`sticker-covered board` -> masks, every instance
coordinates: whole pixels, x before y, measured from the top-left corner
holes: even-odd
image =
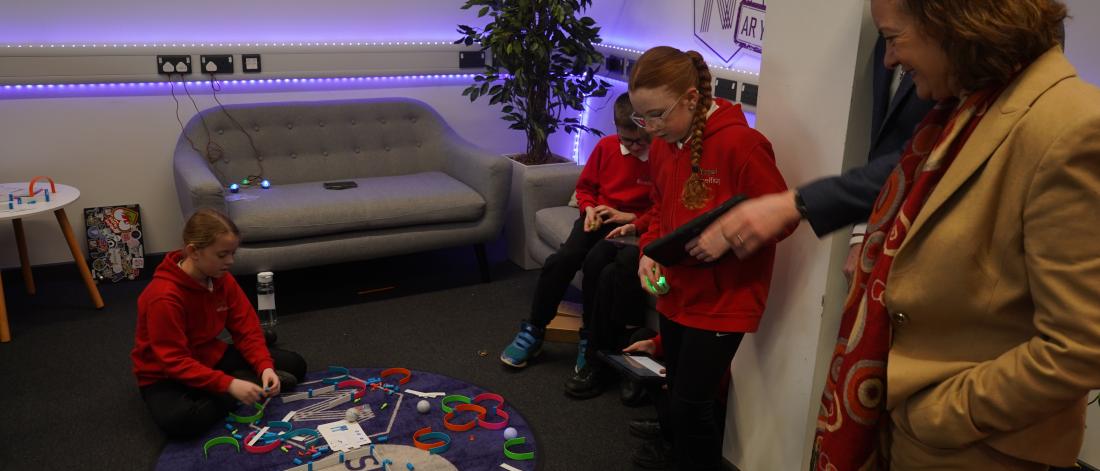
[[[135,280],[144,266],[144,251],[143,247],[139,205],[84,208],[85,223],[92,274],[95,279],[116,282],[126,279]]]

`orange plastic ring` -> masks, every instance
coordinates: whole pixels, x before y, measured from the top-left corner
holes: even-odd
[[[473,404],[460,404],[454,407],[454,411],[446,414],[444,417],[444,424],[447,429],[453,431],[468,431],[478,425],[479,420],[484,420],[487,412],[484,407]],[[464,411],[473,411],[478,413],[477,418],[473,419],[466,423],[462,424],[455,424],[451,423],[451,419],[453,419],[456,413]]]

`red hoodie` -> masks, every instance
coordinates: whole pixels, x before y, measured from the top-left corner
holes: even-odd
[[[641,160],[630,154],[623,154],[621,144],[617,135],[609,135],[600,140],[589,157],[576,185],[577,201],[582,217],[587,207],[606,205],[619,211],[632,213],[640,217],[651,205],[650,194],[653,183],[650,177],[650,162]]]
[[[640,239],[641,248],[739,193],[751,197],[786,191],[787,187],[775,164],[774,154],[769,142],[763,135],[749,127],[740,106],[718,99],[717,108],[707,120],[703,138],[703,153],[700,165],[702,176],[713,196],[701,209],[686,209],[681,201],[681,192],[691,172],[691,146],[689,141],[681,147],[656,138],[651,146],[650,157],[654,165],[654,205],[650,210],[654,221]],[[657,310],[671,320],[688,327],[720,332],[755,332],[766,305],[776,247],[772,244],[762,248],[749,258],[740,261],[731,251],[714,263],[690,263],[663,268],[670,291],[657,299]]]
[[[161,380],[173,380],[194,388],[220,393],[226,391],[233,377],[212,367],[220,360],[229,345],[216,338],[224,328],[229,331],[237,348],[259,375],[273,364],[255,311],[233,276],[229,273],[212,281],[213,291],[203,286],[180,268],[178,263],[182,256],[179,250],[168,254],[156,270],[153,280],[138,298],[138,316],[134,347],[131,353],[134,373],[140,386],[146,386]]]

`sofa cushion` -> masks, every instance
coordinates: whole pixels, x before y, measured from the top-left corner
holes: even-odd
[[[470,187],[446,174],[434,171],[404,175],[353,179],[359,187],[342,190],[325,190],[322,182],[314,182],[274,185],[268,190],[248,189],[226,198],[230,215],[241,231],[243,240],[248,243],[326,235],[342,232],[380,229],[444,223],[475,222],[484,215],[486,204],[484,198]]]
[[[566,206],[560,206],[545,208],[537,211],[535,215],[535,230],[540,239],[552,248],[556,250],[565,242],[573,228],[576,220],[579,216],[579,212],[577,208]]]

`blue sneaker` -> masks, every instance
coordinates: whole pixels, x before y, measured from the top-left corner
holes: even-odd
[[[578,349],[576,363],[574,368],[574,372],[578,374],[587,366],[586,352],[588,344],[588,340],[585,338],[581,338],[578,343]]]
[[[520,331],[502,353],[500,357],[501,361],[506,365],[516,368],[522,368],[526,366],[528,360],[538,355],[541,351],[544,333],[544,329],[535,326],[527,322],[522,322]]]

